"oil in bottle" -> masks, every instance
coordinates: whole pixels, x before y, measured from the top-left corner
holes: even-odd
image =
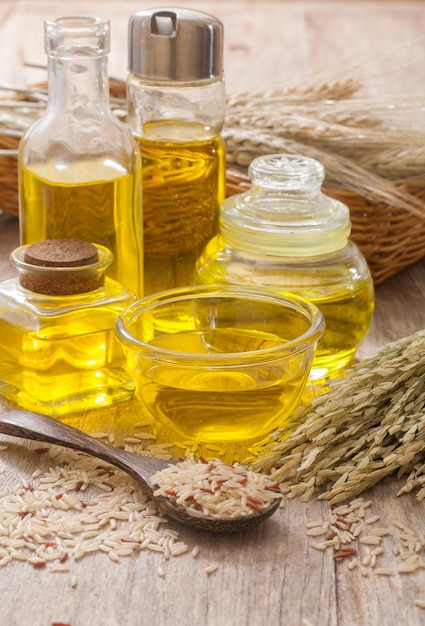
[[[21,244],[28,244],[51,238],[75,238],[106,246],[113,254],[113,262],[108,270],[109,275],[141,297],[143,293],[143,240],[141,206],[141,188],[140,153],[129,129],[116,118],[110,109],[107,70],[107,57],[109,50],[109,19],[91,16],[70,16],[45,21],[45,48],[48,58],[48,100],[45,112],[28,130],[20,142],[19,155],[19,203]]]
[[[175,286],[190,284],[196,260],[205,245],[217,231],[219,206],[225,195],[224,185],[225,173],[223,140],[209,129],[197,124],[187,124],[168,122],[158,124],[152,123],[144,126],[144,137],[136,137],[141,151],[144,217],[145,292],[150,293]]]

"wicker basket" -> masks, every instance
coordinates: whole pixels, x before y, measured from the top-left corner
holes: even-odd
[[[329,187],[324,189],[325,193],[344,202],[350,209],[352,225],[352,237],[366,257],[372,272],[375,284],[382,282],[425,256],[425,220],[405,210],[382,203],[373,202],[347,189]],[[9,134],[2,134],[0,128],[0,209],[11,215],[18,216],[18,194],[17,153],[19,139]],[[227,170],[227,195],[239,193],[247,189],[250,185],[248,176],[238,171]],[[123,97],[123,85],[111,84],[111,96]],[[425,202],[425,189],[409,191]]]

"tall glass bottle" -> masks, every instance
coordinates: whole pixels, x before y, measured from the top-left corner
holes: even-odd
[[[221,206],[220,219],[220,233],[207,244],[196,265],[195,282],[202,284],[212,283],[261,285],[278,291],[295,293],[315,304],[321,311],[325,319],[326,327],[317,347],[310,379],[319,380],[336,375],[348,366],[369,331],[374,311],[374,290],[372,278],[366,261],[360,250],[349,238],[351,227],[349,210],[346,205],[325,195],[320,189],[325,175],[324,167],[317,161],[307,157],[277,154],[264,156],[253,160],[249,169],[252,185],[250,190],[226,199]]]
[[[114,115],[110,108],[107,69],[107,59],[110,43],[110,27],[108,19],[89,16],[74,16],[45,21],[45,48],[48,58],[48,102],[44,115],[33,124],[21,141],[19,155],[20,219],[21,243],[26,244],[48,239],[71,238],[88,241],[105,246],[112,251],[115,261],[107,273],[139,296],[143,295],[143,232],[141,210],[140,169],[140,154],[130,131]]]
[[[154,9],[136,13],[129,19],[128,121],[141,150],[143,167],[142,171],[144,226],[144,265],[146,294],[190,283],[196,259],[205,244],[216,233],[219,207],[225,196],[225,156],[224,143],[220,135],[224,119],[225,99],[222,63],[223,28],[221,23],[212,16],[188,9]]]

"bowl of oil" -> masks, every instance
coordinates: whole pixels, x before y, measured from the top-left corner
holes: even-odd
[[[243,288],[208,285],[168,290],[139,300],[128,307],[118,318],[115,328],[116,335],[123,344],[141,402],[152,418],[181,436],[204,442],[246,440],[262,436],[288,424],[308,379],[317,343],[324,330],[324,319],[318,308],[300,297],[258,288]]]

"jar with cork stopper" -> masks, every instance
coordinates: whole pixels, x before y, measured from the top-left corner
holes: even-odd
[[[121,312],[135,300],[135,294],[104,274],[113,260],[111,252],[103,246],[72,239],[54,239],[21,246],[12,252],[10,259],[18,272],[18,277],[0,282],[0,393],[23,408],[53,416],[60,416],[79,411],[97,408],[133,396],[134,386],[123,350],[114,333],[115,322]]]
[[[245,192],[228,198],[222,203],[220,215],[220,233],[207,244],[197,262],[194,278],[195,283],[242,284],[260,285],[281,292],[292,292],[314,303],[321,311],[325,319],[325,330],[318,344],[310,376],[310,381],[321,380],[340,374],[351,362],[369,330],[372,321],[374,306],[374,289],[372,277],[363,254],[349,237],[351,229],[349,209],[346,205],[325,195],[321,188],[325,173],[323,165],[315,159],[296,155],[277,154],[258,157],[251,162],[249,172],[252,183],[251,188]]]

